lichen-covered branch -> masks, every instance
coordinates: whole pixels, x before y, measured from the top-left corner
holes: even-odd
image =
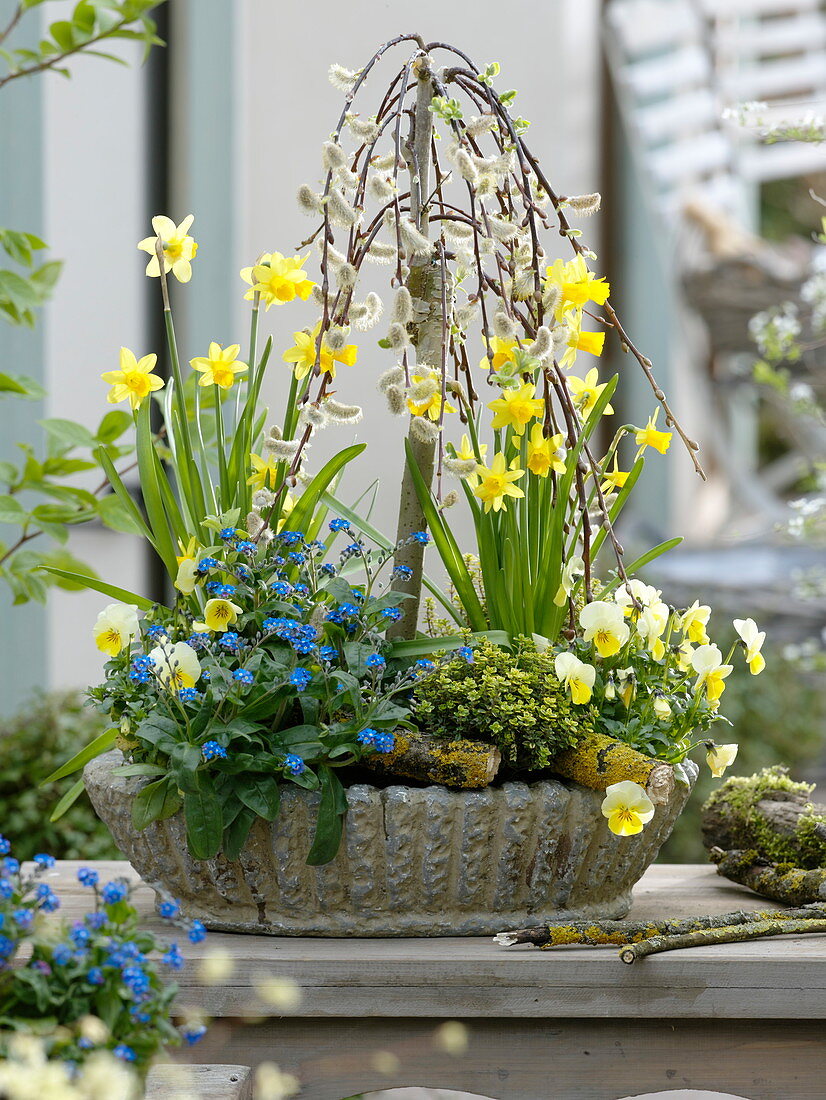
[[[790,863],[772,863],[755,850],[735,850],[727,852],[715,847],[710,853],[710,857],[717,865],[717,873],[760,894],[784,904],[795,906],[826,902],[826,868],[805,869]]]
[[[804,908],[782,910],[736,911],[720,914],[652,921],[619,920],[615,921],[581,921],[545,925],[499,933],[494,938],[494,942],[505,947],[528,943],[545,949],[568,945],[599,946],[609,945],[624,946],[661,937],[679,936],[700,931],[718,929],[761,922],[820,919],[826,921],[826,907],[809,906]]]
[[[397,731],[395,735],[395,748],[388,754],[375,753],[365,757],[364,764],[376,772],[411,778],[455,788],[466,789],[482,788],[488,786],[496,776],[501,762],[501,753],[493,745],[466,740],[450,741],[438,741],[414,731]]]
[[[669,800],[675,787],[675,777],[672,765],[643,755],[625,743],[600,733],[589,733],[573,747],[563,751],[554,756],[549,766],[557,774],[592,789],[605,790],[611,784],[626,780],[631,780],[643,786],[654,804],[665,805]]]
[[[814,919],[792,920],[773,919],[764,921],[719,928],[712,928],[670,936],[657,936],[622,948],[619,954],[623,963],[632,964],[637,960],[657,953],[694,947],[728,943],[734,943],[783,935],[796,935],[826,932],[826,919]]]

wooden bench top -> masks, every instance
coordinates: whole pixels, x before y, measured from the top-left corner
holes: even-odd
[[[264,977],[290,978],[302,988],[301,1004],[291,1016],[323,1018],[373,1017],[534,1018],[546,1017],[635,1019],[642,1014],[675,1019],[826,1019],[826,936],[788,937],[668,953],[627,965],[620,962],[615,948],[563,948],[545,952],[529,946],[501,948],[486,938],[384,939],[319,939],[211,933],[203,943],[194,946],[178,935],[180,947],[191,963],[179,974],[181,1004],[194,1005],[217,1017],[257,1018],[274,1012],[257,998],[256,987]],[[654,865],[638,885],[631,917],[640,918],[677,917],[744,909],[772,908],[770,903],[716,875],[714,869],[700,865]],[[88,910],[89,893],[76,882],[80,862],[60,862],[46,877],[63,899],[63,915],[76,919]],[[225,985],[200,985],[197,962],[216,950],[232,954],[235,972]],[[154,912],[154,895],[148,887],[139,887],[134,900],[154,929],[172,931]],[[102,882],[120,875],[138,881],[127,862],[95,862]]]

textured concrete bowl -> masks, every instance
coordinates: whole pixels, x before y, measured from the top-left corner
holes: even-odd
[[[629,911],[632,889],[667,838],[690,793],[690,786],[679,784],[669,804],[657,807],[654,818],[637,837],[619,838],[610,833],[599,809],[604,794],[559,781],[513,782],[477,791],[456,791],[437,786],[424,787],[352,785],[347,792],[349,807],[341,849],[330,865],[309,868],[304,861],[313,832],[318,796],[285,783],[279,816],[271,825],[258,819],[238,860],[195,861],[188,855],[181,813],[136,833],[131,825],[131,802],[145,780],[112,774],[123,758],[113,751],[89,763],[83,773],[92,804],[144,882],[179,899],[187,916],[200,919],[211,929],[261,934],[337,936],[435,936],[489,934],[551,916],[561,919],[620,918]],[[688,762],[683,766],[692,785],[698,769]]]

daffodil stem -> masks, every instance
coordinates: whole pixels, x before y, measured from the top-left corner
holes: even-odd
[[[206,505],[199,467],[195,463],[194,454],[190,434],[180,365],[180,361],[171,310],[167,304],[164,310],[165,328],[175,391],[175,404],[178,417],[178,428],[187,466],[187,475],[190,479],[194,507],[199,517],[206,516]],[[162,272],[162,286],[165,287],[165,279]]]
[[[222,410],[222,398],[220,386],[215,385],[213,389],[214,393],[214,408],[216,431],[216,444],[218,459],[220,495],[220,507],[223,512],[229,506],[229,489],[225,448],[225,440]]]

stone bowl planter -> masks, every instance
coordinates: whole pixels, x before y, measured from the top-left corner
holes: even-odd
[[[180,900],[185,914],[216,930],[277,935],[332,936],[438,936],[488,934],[548,919],[622,918],[630,909],[632,888],[655,858],[689,796],[698,768],[690,761],[683,765],[690,784],[678,784],[669,804],[661,805],[641,834],[625,838],[612,835],[600,811],[603,793],[552,779],[532,783],[512,782],[475,791],[428,787],[354,785],[347,792],[349,806],[341,849],[330,865],[309,868],[306,861],[319,795],[284,784],[279,816],[272,825],[258,819],[237,862],[222,857],[198,862],[187,853],[184,821],[180,813],[137,834],[131,824],[131,803],[146,780],[112,774],[123,758],[116,750],[91,761],[83,775],[93,806],[145,883]]]

